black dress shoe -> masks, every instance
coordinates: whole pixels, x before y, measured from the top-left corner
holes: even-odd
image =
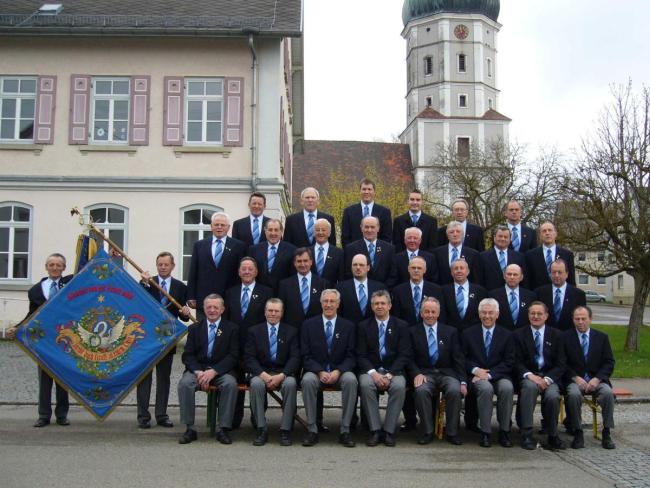
[[[257,429],[257,433],[256,437],[253,442],[254,447],[255,446],[261,446],[265,445],[268,440],[268,431],[267,429],[259,428],[261,429]]]
[[[491,443],[491,438],[490,434],[484,433],[482,433],[481,436],[479,444],[482,447],[486,448],[490,448],[492,444]]]
[[[220,429],[216,434],[216,440],[220,443],[225,445],[229,445],[232,444],[232,440],[228,432],[224,429]]]
[[[171,428],[175,425],[168,419],[164,419],[157,421],[157,425],[163,427],[167,428]]]
[[[287,430],[281,430],[280,433],[280,445],[283,446],[290,446],[292,445],[291,432]]]
[[[601,446],[605,449],[615,449],[616,447],[611,437],[611,434],[609,429],[603,429],[602,434]]]
[[[402,424],[400,428],[400,432],[408,432],[416,429],[417,424],[415,423],[406,422]]]
[[[319,423],[318,425],[317,423],[318,432],[321,433],[329,433],[330,431],[329,427],[321,423]]]
[[[453,445],[462,445],[462,442],[459,436],[452,436],[448,435],[445,437],[447,442]]]
[[[566,449],[566,445],[565,444],[559,437],[560,436],[549,436],[547,440],[546,448],[553,451]]]
[[[316,445],[319,441],[318,433],[308,432],[304,439],[303,438],[302,446],[309,447]]]
[[[380,443],[381,439],[380,431],[376,430],[371,432],[366,442],[366,445],[370,447],[374,447],[378,445]]]
[[[521,446],[523,449],[530,450],[535,450],[537,447],[537,442],[535,438],[530,434],[526,435],[523,435],[522,439],[521,440]]]
[[[33,425],[33,427],[38,428],[44,427],[50,424],[50,420],[49,419],[39,418]]]
[[[140,421],[138,424],[138,428],[143,429],[150,429],[151,427],[150,421]]]
[[[68,417],[61,417],[56,419],[56,424],[62,426],[68,426],[70,425],[70,421],[66,418]]]
[[[188,428],[183,434],[179,440],[179,444],[188,444],[192,442],[197,440],[198,438],[197,432],[195,430]]]
[[[394,434],[388,432],[384,432],[384,445],[388,447],[394,447],[396,444],[396,438]]]
[[[581,449],[585,447],[584,440],[584,435],[582,430],[574,430],[574,438],[572,442],[571,443],[571,448],[574,449]]]
[[[355,447],[355,443],[352,438],[350,433],[341,433],[339,436],[339,443],[344,446],[350,448]]]
[[[505,431],[499,431],[498,440],[499,444],[503,447],[508,448],[514,447],[510,437],[510,433]]]
[[[428,433],[430,434],[424,434],[419,437],[418,441],[417,441],[419,445],[426,445],[431,443],[434,439],[434,434],[432,433]]]

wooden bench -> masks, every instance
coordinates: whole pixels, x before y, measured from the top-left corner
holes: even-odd
[[[583,395],[583,404],[590,408],[592,415],[592,425],[593,437],[598,440],[600,440],[598,414],[602,414],[601,408],[597,401],[595,401],[591,395]],[[629,390],[621,388],[613,388],[613,391],[615,399],[632,396],[633,392]],[[560,402],[560,422],[563,423],[565,418],[564,400],[564,396],[562,396]]]

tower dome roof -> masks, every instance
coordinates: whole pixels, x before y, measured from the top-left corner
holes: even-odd
[[[471,13],[482,14],[491,19],[497,21],[500,9],[500,0],[404,0],[402,15],[404,26],[411,20],[443,12],[450,13]]]

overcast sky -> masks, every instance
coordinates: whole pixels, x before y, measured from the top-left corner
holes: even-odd
[[[497,81],[501,91],[498,110],[511,118],[511,139],[532,147],[555,145],[564,152],[578,146],[582,137],[590,131],[609,98],[611,83],[625,83],[631,78],[637,91],[645,84],[650,84],[650,0],[502,0],[499,22],[503,25],[498,38]],[[305,0],[305,123],[307,139],[355,140],[390,140],[405,128],[405,42],[401,35],[402,28],[401,13],[403,0]]]

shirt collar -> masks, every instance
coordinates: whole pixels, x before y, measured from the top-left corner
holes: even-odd
[[[279,330],[280,322],[276,323],[278,324],[273,325],[268,322],[267,323],[267,328],[269,332],[271,328],[271,327],[275,327],[277,332]]]
[[[225,241],[227,237],[223,237],[219,238],[213,235],[212,244],[214,245],[219,240],[223,242],[221,243],[225,245]]]
[[[556,244],[551,245],[553,246],[548,246],[544,244],[543,243],[544,256],[546,256],[547,252],[547,250],[551,250],[553,255],[555,255],[556,251]]]
[[[221,318],[221,317],[216,321],[213,323],[215,324],[217,329],[218,329],[220,324]],[[209,329],[209,327],[210,321],[209,321],[207,317],[206,318],[206,322]]]
[[[318,217],[317,209],[312,212],[306,211],[308,210],[303,209],[303,215],[305,219],[307,219],[309,218],[309,214],[311,213],[313,214],[315,219],[319,218]]]
[[[541,329],[535,329],[531,324],[530,328],[534,336],[535,333],[539,331],[541,335],[541,338],[544,339],[545,325],[540,328]]]
[[[248,287],[250,293],[254,288],[256,283],[254,280],[251,284],[247,285],[244,285],[242,282],[241,289],[242,293],[245,287]]]
[[[577,334],[578,334],[578,339],[580,340],[582,339],[582,335],[583,333],[578,331],[579,330],[575,329]],[[590,334],[591,328],[590,328],[585,332],[583,332],[587,335],[588,341],[590,338]]]
[[[505,287],[507,296],[509,297],[511,291],[515,293],[515,295],[519,296],[519,291],[520,287],[518,286],[515,288],[510,288],[506,283]]]
[[[465,290],[463,291],[467,291],[469,287],[469,282],[467,279],[463,284],[459,284],[455,282],[454,283],[456,292],[459,286],[460,287],[461,287]]]
[[[367,290],[367,286],[368,280],[366,276],[366,279],[364,281],[360,281],[356,278],[354,278],[355,288],[356,289],[358,289],[358,286],[362,283]]]
[[[307,278],[308,282],[311,282],[312,276],[312,272],[310,271],[305,275],[304,276],[299,273],[297,273],[297,275],[299,282],[302,282],[303,277],[306,278]]]
[[[555,294],[558,289],[561,290],[562,295],[564,295],[566,292],[567,282],[566,282],[560,287],[556,287],[554,284],[552,285],[553,289],[553,295],[555,295]]]
[[[431,326],[428,325],[423,322],[423,326],[426,334],[428,334],[429,329],[432,328],[435,334],[437,335],[437,328],[438,322],[437,322]]]
[[[315,243],[314,246],[315,251],[318,251],[319,247],[322,247],[324,251],[324,253],[327,253],[329,248],[329,243],[327,240],[325,243],[321,244]]]
[[[485,337],[485,336],[488,331],[494,336],[494,333],[496,328],[496,324],[489,329],[482,325],[481,326],[483,333],[483,337]]]
[[[375,248],[377,245],[377,241],[378,239],[373,240],[375,241],[368,241],[367,239],[363,238],[367,248],[370,243],[371,243],[375,245]]]
[[[334,326],[336,325],[336,321],[338,316],[333,317],[335,318],[330,319],[326,318],[323,314],[322,317],[323,323],[323,327],[325,327],[328,320],[329,321],[332,323],[333,327]]]

